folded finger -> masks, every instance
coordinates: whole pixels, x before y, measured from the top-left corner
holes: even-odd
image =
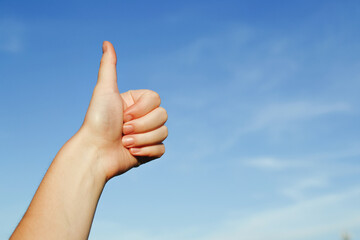
[[[160,97],[156,92],[149,90],[142,90],[143,92],[139,98],[134,102],[134,104],[127,108],[124,114],[124,122],[127,122],[133,119],[135,119],[143,116],[150,112],[156,108],[159,107],[161,102]]]
[[[165,140],[168,135],[168,130],[166,126],[163,126],[159,128],[149,132],[137,134],[134,134],[123,136],[122,141],[123,144],[126,148],[146,146],[157,144],[158,144]]]
[[[130,153],[135,156],[139,156],[153,158],[158,158],[162,156],[165,152],[165,148],[164,144],[156,144],[158,145],[147,146],[139,148],[130,148]]]
[[[142,133],[148,132],[150,131],[158,128],[162,126],[166,122],[168,117],[167,113],[165,109],[161,107],[157,107],[152,111],[144,116],[130,121],[124,124],[123,129],[123,134]]]

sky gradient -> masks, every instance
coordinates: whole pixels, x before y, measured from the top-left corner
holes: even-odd
[[[25,211],[46,170],[59,149],[81,126],[96,81],[103,40],[114,43],[118,58],[118,83],[121,93],[130,89],[148,88],[158,92],[169,115],[169,138],[165,141],[167,152],[161,159],[132,170],[108,183],[100,200],[89,239],[166,240],[171,239],[212,240],[259,239],[278,240],[336,240],[346,231],[354,239],[360,239],[360,17],[360,3],[356,1],[160,1],[30,1],[0,1],[0,223],[0,239],[8,238]]]

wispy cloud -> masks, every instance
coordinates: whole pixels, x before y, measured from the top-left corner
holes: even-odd
[[[295,102],[288,102],[272,104],[266,106],[258,111],[255,115],[251,121],[251,124],[247,128],[247,130],[252,131],[269,128],[284,128],[290,123],[298,122],[331,114],[341,113],[345,112],[349,112],[351,108],[348,104],[344,103],[327,103],[325,104],[307,101],[297,101]]]
[[[257,240],[314,240],[337,239],[345,232],[355,235],[360,233],[360,209],[357,204],[360,200],[360,185],[344,191],[321,196],[282,207],[251,214],[241,214],[220,220],[217,228],[202,230],[200,235],[198,231],[191,229],[181,228],[163,229],[159,233],[145,227],[139,226],[133,227],[124,225],[124,223],[98,219],[94,224],[90,239],[117,239],[122,238],[132,240],[148,239],[153,240],[160,240],[171,239],[178,240],[182,239],[203,240],[236,240],[240,239]]]
[[[238,140],[248,134],[259,133],[263,134],[266,133],[270,133],[276,136],[290,129],[294,129],[300,131],[301,127],[308,123],[309,120],[320,119],[323,117],[329,117],[336,114],[344,114],[351,113],[352,107],[350,104],[341,102],[329,103],[321,103],[314,101],[308,101],[300,100],[298,101],[293,101],[272,103],[268,103],[261,105],[254,105],[251,111],[244,109],[243,114],[237,114],[238,118],[242,117],[242,124],[238,124],[236,129],[233,130],[224,145],[224,149],[228,149],[234,147],[238,142]],[[267,162],[263,160],[263,166]],[[271,164],[269,160],[266,161]]]
[[[258,158],[247,159],[242,161],[245,165],[253,167],[260,169],[271,170],[287,170],[293,168],[297,168],[307,166],[309,165],[303,161],[291,160],[286,160],[273,157],[256,157]]]
[[[289,157],[263,156],[250,158],[240,159],[241,167],[248,167],[253,169],[256,171],[260,170],[264,174],[273,174],[274,172],[278,172],[280,178],[285,177],[281,184],[277,183],[277,186],[273,186],[275,192],[276,192],[288,199],[296,201],[301,201],[306,199],[310,196],[318,195],[314,193],[319,190],[327,192],[331,189],[334,189],[332,185],[336,184],[339,178],[341,178],[358,175],[360,172],[360,168],[352,163],[351,159],[357,159],[360,155],[359,144],[354,144],[353,146],[346,149],[341,149],[312,154],[293,157]]]
[[[263,212],[249,216],[243,216],[238,219],[227,220],[223,227],[214,232],[209,236],[203,239],[222,239],[226,240],[239,239],[247,239],[254,240],[261,239],[276,240],[303,239],[326,239],[329,237],[340,236],[343,231],[347,230],[351,233],[360,227],[360,209],[357,204],[360,200],[360,193],[359,186],[347,191],[331,194],[323,196],[284,207]]]
[[[304,199],[306,196],[307,191],[320,189],[326,187],[329,183],[329,179],[326,178],[328,177],[322,176],[311,176],[313,177],[308,177],[301,179],[297,182],[281,190],[281,194],[285,195],[284,196],[296,201],[300,201]]]
[[[243,158],[239,160],[242,167],[245,166],[261,170],[274,171],[292,171],[290,170],[298,171],[303,170],[308,172],[311,170],[313,171],[321,169],[329,173],[335,171],[331,176],[336,176],[339,174],[348,174],[351,172],[358,172],[360,168],[351,165],[351,160],[348,164],[347,159],[356,159],[360,157],[360,149],[358,143],[354,143],[351,147],[331,150],[324,152],[313,153],[309,155],[302,155],[294,157],[278,157],[274,155],[264,156],[260,156],[248,158]]]
[[[291,129],[295,139],[305,127],[309,127],[314,123],[328,123],[339,116],[350,115],[357,111],[357,104],[348,99],[331,94],[325,89],[320,93],[313,94],[313,82],[320,86],[329,82],[326,74],[315,80],[306,75],[313,66],[300,57],[302,51],[311,52],[322,45],[322,40],[313,39],[309,46],[303,46],[296,40],[302,38],[301,34],[290,36],[265,36],[246,26],[236,26],[227,32],[201,37],[174,52],[151,61],[159,66],[151,66],[148,74],[152,81],[167,84],[172,79],[171,86],[174,90],[168,98],[171,107],[177,109],[175,138],[184,139],[186,151],[174,148],[173,157],[181,156],[195,172],[205,168],[211,164],[206,164],[220,155],[222,164],[239,164],[239,144],[247,145],[246,138],[252,135],[265,139],[269,133],[281,134]],[[357,205],[360,195],[356,188],[343,192],[332,185],[336,180],[334,176],[343,176],[349,169],[340,162],[345,158],[358,154],[356,148],[349,150],[341,148],[317,154],[311,145],[301,142],[301,148],[308,152],[302,156],[296,156],[298,152],[288,158],[283,156],[288,153],[284,148],[279,150],[282,157],[275,155],[251,156],[242,159],[240,164],[257,174],[257,170],[264,171],[255,176],[263,181],[263,173],[268,174],[266,180],[277,179],[267,185],[265,190],[275,194],[265,201],[284,201],[292,205],[226,220],[227,224],[202,239],[318,239],[325,236],[340,236],[342,231],[360,226],[359,209]],[[343,79],[343,72],[329,68],[327,73],[335,79]],[[299,88],[308,88],[307,93],[300,93]],[[280,139],[279,145],[286,145],[286,139]],[[259,144],[258,148],[270,147]],[[167,239],[182,239],[172,236]],[[352,80],[346,79],[348,86]],[[324,141],[332,143],[332,138]],[[201,163],[195,164],[199,158]],[[158,73],[155,69],[162,69]],[[309,138],[313,132],[309,131]],[[334,194],[328,193],[340,191]]]

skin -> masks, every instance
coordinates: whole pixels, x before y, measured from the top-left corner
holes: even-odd
[[[160,157],[164,154],[165,148],[162,143],[168,135],[168,130],[164,125],[167,119],[166,110],[160,106],[160,96],[152,90],[133,90],[120,94],[117,85],[116,62],[116,53],[111,43],[106,41],[103,44],[103,55],[101,60],[98,78],[83,124],[77,133],[67,141],[57,154],[39,186],[26,212],[10,239],[87,239],[89,234],[96,207],[104,186],[110,179],[144,163]]]

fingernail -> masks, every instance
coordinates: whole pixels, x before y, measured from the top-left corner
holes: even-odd
[[[140,148],[131,148],[131,152],[134,153],[139,153],[140,152]]]
[[[130,115],[126,115],[125,117],[124,115],[124,122],[127,122],[133,119],[134,118]]]
[[[134,127],[131,125],[127,124],[123,126],[123,133],[126,134],[132,133],[134,131]]]
[[[122,141],[125,146],[128,146],[133,144],[134,143],[134,139],[131,137],[123,137]]]

